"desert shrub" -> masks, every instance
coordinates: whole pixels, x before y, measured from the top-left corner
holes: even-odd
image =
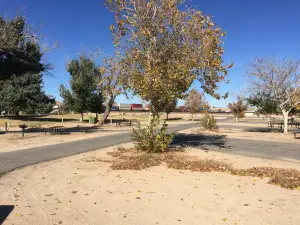
[[[147,152],[157,153],[162,152],[166,152],[170,146],[170,144],[174,137],[174,134],[167,134],[167,127],[168,125],[164,122],[161,128],[157,134],[153,133],[153,130],[158,127],[159,123],[159,119],[157,118],[152,118],[149,125],[147,127],[143,128],[141,126],[138,122],[137,129],[133,129],[133,138],[134,144],[136,149],[139,150]]]
[[[209,114],[205,114],[205,115],[201,120],[201,125],[206,129],[212,130],[217,129],[217,122],[215,118],[213,117],[215,116],[210,116]]]

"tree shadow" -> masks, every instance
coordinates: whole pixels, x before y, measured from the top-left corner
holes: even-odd
[[[176,118],[172,118],[164,119],[167,121],[172,121],[183,120],[183,118],[177,117]]]
[[[32,121],[37,122],[61,122],[62,120],[62,119],[58,117],[59,118],[50,118],[42,116],[26,116],[23,115],[19,116],[5,116],[1,118],[12,120]],[[70,118],[64,118],[64,121],[67,122],[77,122],[79,121],[79,117],[78,119]],[[88,120],[83,120],[86,122],[88,122]]]
[[[248,128],[243,130],[245,131],[243,132],[257,132],[266,133],[270,133],[272,132],[279,133],[283,131],[279,128],[271,128],[273,129],[269,128]]]
[[[5,220],[13,210],[14,208],[14,206],[12,205],[0,205],[0,225],[3,224]]]
[[[171,144],[171,146],[176,147],[200,147],[203,149],[207,149],[207,147],[212,146],[218,147],[221,148],[229,148],[231,147],[226,145],[225,135],[219,135],[215,134],[211,135],[201,134],[185,134],[179,133],[181,134],[176,134]]]
[[[63,127],[63,125],[59,128],[60,130],[61,131],[55,134],[62,135],[67,135],[73,133],[92,133],[102,131],[103,128],[101,128],[98,126],[81,126],[67,127]],[[26,128],[25,131],[25,135],[26,137],[26,133],[41,133],[50,134],[54,132],[53,128],[58,126],[49,126],[51,127],[43,128]],[[22,135],[22,131],[6,131],[8,132],[3,132],[3,134],[8,133],[18,134]]]

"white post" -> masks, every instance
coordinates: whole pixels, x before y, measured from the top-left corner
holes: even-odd
[[[288,134],[288,112],[284,110],[282,110],[284,122],[284,129],[283,133],[286,134]]]

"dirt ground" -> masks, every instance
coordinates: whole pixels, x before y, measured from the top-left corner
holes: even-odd
[[[241,177],[218,172],[208,173],[193,172],[169,169],[164,166],[160,166],[138,171],[125,170],[117,171],[109,169],[111,164],[95,160],[101,158],[107,158],[107,152],[112,151],[117,147],[111,147],[106,149],[73,156],[19,169],[7,174],[0,178],[0,205],[11,205],[15,207],[3,224],[15,224],[48,225],[59,224],[98,224],[109,225],[126,224],[130,225],[175,224],[224,224],[239,225],[268,224],[277,225],[281,224],[298,225],[300,220],[300,191],[284,189],[275,185],[267,184],[268,180],[252,177]],[[292,168],[300,170],[300,164],[288,162],[245,157],[221,153],[200,151],[189,147],[188,153],[192,155],[207,159],[216,159],[229,163],[238,168],[249,168],[255,166],[270,166],[280,168]],[[124,147],[131,147],[127,143]]]

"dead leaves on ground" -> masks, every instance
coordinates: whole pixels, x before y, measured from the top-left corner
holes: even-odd
[[[107,153],[114,159],[110,160],[96,159],[86,161],[90,162],[98,161],[102,162],[111,163],[111,169],[116,170],[140,170],[164,164],[169,168],[181,170],[185,170],[201,172],[226,172],[233,175],[244,176],[249,176],[263,178],[270,178],[269,183],[288,189],[300,189],[300,172],[292,169],[284,169],[265,167],[255,167],[248,169],[237,169],[226,163],[213,160],[204,160],[197,157],[193,157],[188,155],[183,152],[175,151],[171,151],[167,153],[149,153],[137,151],[133,149],[128,149],[120,148],[116,151]]]

